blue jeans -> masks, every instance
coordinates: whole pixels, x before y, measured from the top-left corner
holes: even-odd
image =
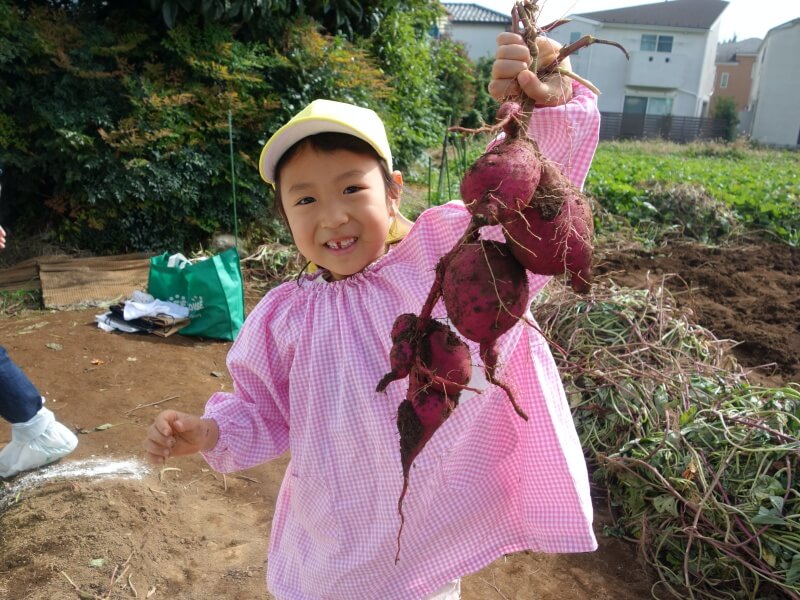
[[[40,393],[24,373],[9,357],[4,347],[0,345],[0,416],[11,423],[25,423],[38,413],[42,406],[42,399]]]

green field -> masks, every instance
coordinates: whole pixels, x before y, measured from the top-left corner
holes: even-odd
[[[643,221],[653,221],[668,225],[674,213],[670,211],[671,204],[663,201],[664,196],[676,198],[688,195],[705,204],[696,210],[707,213],[695,216],[708,222],[725,220],[732,217],[747,230],[760,230],[794,246],[800,244],[800,152],[751,147],[741,144],[696,143],[683,145],[659,141],[655,142],[605,142],[600,144],[585,186],[586,192],[597,198],[604,210],[627,217],[634,226]]]
[[[800,245],[800,152],[771,149],[740,143],[729,144],[705,142],[682,145],[658,140],[629,142],[601,142],[585,184],[585,192],[597,199],[598,233],[602,234],[623,224],[633,226],[644,237],[659,237],[667,232],[712,243],[735,233],[756,233],[793,245]],[[428,203],[437,204],[459,196],[458,185],[464,168],[478,156],[488,140],[481,136],[470,141],[466,150],[448,147],[446,164],[442,165],[441,148],[429,165],[420,166],[407,179],[426,188],[408,206],[414,214],[425,208]]]

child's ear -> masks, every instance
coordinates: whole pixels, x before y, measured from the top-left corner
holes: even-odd
[[[389,191],[389,200],[391,212],[393,213],[397,211],[400,205],[403,185],[403,177],[400,171],[393,171],[391,175],[393,181],[395,182],[396,186]]]

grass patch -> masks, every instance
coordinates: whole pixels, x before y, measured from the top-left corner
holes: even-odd
[[[0,317],[7,317],[14,316],[24,311],[31,310],[41,310],[43,307],[42,295],[41,290],[17,290],[15,291],[0,291]]]

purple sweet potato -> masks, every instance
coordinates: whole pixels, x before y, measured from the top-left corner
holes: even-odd
[[[420,342],[419,360],[416,372],[430,381],[431,386],[436,390],[450,396],[456,396],[470,380],[472,369],[471,357],[469,348],[446,324],[432,320]]]
[[[514,218],[527,206],[539,183],[540,175],[540,162],[535,144],[519,131],[518,115],[521,109],[517,103],[508,102],[503,104],[498,112],[498,117],[504,121],[505,138],[477,159],[469,168],[462,179],[460,189],[462,200],[473,215],[483,217],[488,224],[502,223]]]
[[[540,184],[529,204],[518,216],[504,223],[505,234],[511,252],[526,269],[534,273],[555,275],[570,271],[572,287],[579,292],[587,292],[591,284],[592,240],[594,232],[592,214],[587,201],[553,163],[543,162]]]
[[[529,304],[527,278],[523,268],[510,252],[507,244],[482,240],[463,244],[451,258],[445,271],[442,283],[442,295],[448,315],[457,330],[466,338],[481,344],[491,344],[515,324],[527,310]]]
[[[450,396],[425,383],[423,377],[416,377],[412,375],[406,397],[399,405],[397,416],[397,428],[400,435],[400,452],[404,482],[398,502],[398,513],[402,519],[397,538],[397,551],[395,562],[399,562],[400,540],[404,523],[404,517],[402,509],[403,501],[408,489],[411,465],[434,433],[450,415],[458,404],[458,394]]]
[[[480,344],[480,351],[488,381],[503,388],[517,413],[527,421],[527,416],[517,403],[509,388],[496,379],[495,368],[497,359],[495,344],[499,337],[517,323],[529,307],[529,292],[525,270],[511,254],[508,245],[492,241],[478,241],[464,244],[450,257],[442,281],[442,295],[448,315],[456,328],[465,337]]]

